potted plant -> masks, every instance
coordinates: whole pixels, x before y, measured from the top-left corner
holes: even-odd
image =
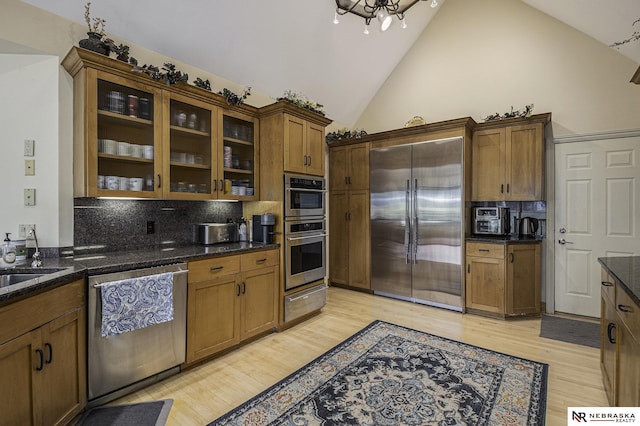
[[[90,8],[91,2],[88,2],[85,6],[85,22],[87,23],[89,31],[87,32],[88,38],[79,41],[79,46],[86,49],[108,56],[110,52],[109,46],[102,40],[105,35],[104,29],[106,22],[103,18],[90,18]]]

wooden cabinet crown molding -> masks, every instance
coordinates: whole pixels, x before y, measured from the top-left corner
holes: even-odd
[[[245,104],[231,106],[226,101],[225,97],[216,93],[185,83],[180,83],[169,86],[165,82],[155,80],[143,73],[139,73],[132,71],[132,65],[79,47],[72,47],[63,60],[62,65],[71,76],[75,77],[82,68],[91,68],[108,72],[115,75],[153,87],[163,90],[167,90],[229,110],[239,111],[257,118],[258,112],[258,108]]]
[[[470,116],[462,118],[427,124],[418,126],[408,127],[368,134],[358,138],[351,138],[328,142],[328,146],[336,146],[372,142],[385,141],[391,139],[409,139],[407,143],[411,142],[411,137],[420,136],[426,133],[432,133],[463,129],[466,130],[473,130],[477,124]]]
[[[543,126],[551,122],[551,113],[532,114],[529,118],[522,117],[518,117],[506,119],[488,121],[480,123],[475,126],[474,130],[480,130],[510,126],[532,124],[538,123],[542,123]]]
[[[270,115],[286,113],[297,117],[312,123],[325,127],[332,123],[333,120],[314,112],[297,106],[288,101],[278,101],[274,103],[260,108],[259,113],[260,118],[270,116]]]

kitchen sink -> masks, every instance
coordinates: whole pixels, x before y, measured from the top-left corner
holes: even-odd
[[[20,283],[29,280],[41,277],[47,274],[31,273],[15,273],[11,274],[0,275],[0,288]]]
[[[51,274],[64,270],[64,268],[25,268],[23,269],[10,269],[0,270],[0,288],[6,287],[25,282],[25,281],[34,280],[42,277],[46,277]]]

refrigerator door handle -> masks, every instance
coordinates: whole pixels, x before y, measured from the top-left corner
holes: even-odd
[[[418,223],[418,206],[417,202],[418,198],[418,179],[415,179],[414,183],[413,194],[413,205],[414,223],[412,228],[413,234],[413,263],[417,265],[418,238],[418,234],[419,230]]]
[[[405,231],[404,241],[405,251],[405,264],[409,264],[410,260],[410,251],[411,246],[410,242],[411,234],[411,228],[410,205],[409,201],[410,193],[410,181],[408,178],[406,181],[405,204],[405,224],[406,222]]]

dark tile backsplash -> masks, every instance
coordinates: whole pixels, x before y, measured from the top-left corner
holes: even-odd
[[[236,202],[161,200],[127,200],[84,198],[74,198],[74,254],[80,254],[186,245],[192,242],[192,224],[207,222],[225,222],[229,219],[236,221],[242,216],[242,203]],[[154,234],[147,234],[147,222],[153,222]]]

